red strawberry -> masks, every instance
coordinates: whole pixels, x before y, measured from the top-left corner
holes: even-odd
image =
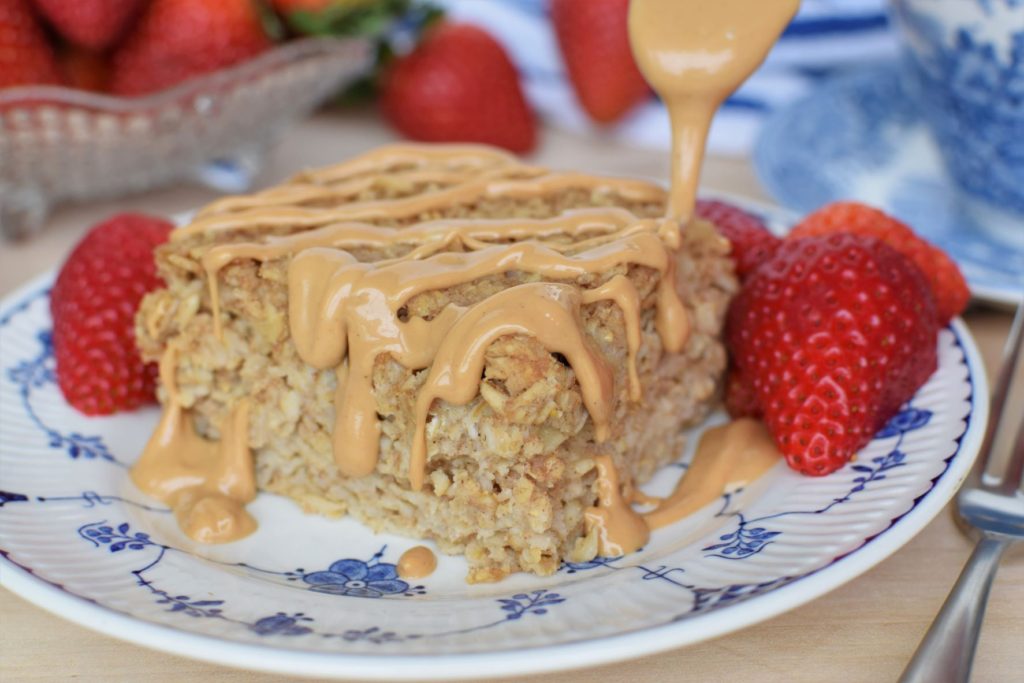
[[[272,45],[263,27],[260,15],[251,0],[153,0],[134,31],[114,55],[112,91],[118,95],[135,96],[165,89],[186,80],[242,61],[268,49]]]
[[[172,225],[165,220],[139,214],[119,214],[94,227],[75,248],[61,269],[51,294],[50,304],[54,327],[53,337],[58,383],[67,401],[86,415],[102,415],[136,408],[153,400],[157,372],[154,364],[144,365],[135,344],[134,315],[144,294],[163,285],[155,270],[153,249],[167,239]]]
[[[441,24],[427,31],[419,46],[411,53],[395,61],[385,76],[381,96],[381,107],[386,118],[405,136],[419,140],[437,142],[472,142],[492,144],[520,153],[530,151],[536,143],[536,122],[524,98],[515,69],[502,47],[482,29],[467,24]]]
[[[770,232],[759,219],[736,207],[724,202],[713,200],[698,200],[696,207],[696,215],[713,223],[721,234],[729,240],[732,245],[732,257],[735,263],[737,273],[742,279],[761,263],[769,259],[777,248],[781,240]]]
[[[40,12],[61,35],[74,45],[94,51],[102,51],[113,45],[124,32],[143,6],[143,0],[33,0]]]
[[[649,95],[649,89],[633,58],[628,36],[627,21],[629,0],[551,0],[550,9],[552,21],[569,75],[581,105],[594,120],[603,123],[614,122]]]
[[[759,402],[750,382],[733,367],[730,371],[726,380],[725,395],[725,407],[730,416],[734,418],[747,417],[761,418],[762,412]]]
[[[0,88],[38,84],[58,84],[61,80],[52,49],[49,45],[43,32],[33,16],[30,8],[25,0],[0,0]]]
[[[882,240],[912,260],[924,273],[935,296],[940,318],[940,324],[944,325],[965,309],[970,297],[970,292],[963,276],[954,261],[942,250],[923,239],[905,224],[875,208],[855,202],[838,202],[826,206],[807,216],[790,234],[794,238],[843,232],[872,236]]]
[[[807,475],[825,475],[839,468],[863,447],[936,368],[936,336],[938,329],[934,299],[920,271],[900,253],[875,238],[860,235],[838,234],[785,241],[773,257],[750,275],[730,309],[727,326],[727,339],[738,374],[750,381],[750,388],[764,412],[764,420],[791,467]]]

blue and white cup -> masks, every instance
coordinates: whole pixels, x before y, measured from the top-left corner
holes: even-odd
[[[965,206],[982,225],[1014,244],[1024,244],[1024,0],[893,0],[893,17],[901,35],[909,89],[920,104],[942,152],[948,172],[961,191]]]

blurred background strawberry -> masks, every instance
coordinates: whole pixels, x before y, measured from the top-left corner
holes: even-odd
[[[152,0],[136,28],[114,54],[111,88],[115,94],[132,96],[155,92],[177,84],[189,78],[237,63],[267,50],[271,45],[257,5],[249,0]]]
[[[61,81],[53,51],[26,0],[0,0],[0,88],[34,84],[55,84]]]
[[[572,85],[582,107],[592,119],[600,123],[615,122],[650,95],[650,90],[634,61],[629,43],[627,21],[629,0],[550,0],[551,19]]]
[[[390,64],[384,75],[381,103],[383,114],[401,133],[413,139],[436,142],[459,141],[491,144],[521,153],[532,150],[536,141],[536,122],[525,101],[515,69],[502,47],[487,32],[470,25],[445,23],[430,29],[416,49]]]
[[[38,11],[56,31],[62,37],[72,44],[85,49],[99,52],[109,48],[127,29],[143,8],[146,0],[33,0]]]

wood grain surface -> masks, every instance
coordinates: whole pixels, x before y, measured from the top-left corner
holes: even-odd
[[[824,597],[775,619],[712,641],[624,663],[526,679],[535,683],[582,683],[586,681],[786,681],[895,681],[952,585],[973,544],[958,531],[948,508],[902,549],[870,571]],[[106,637],[61,619],[0,588],[0,681],[41,681],[74,678],[87,681],[272,681],[281,677],[234,670],[152,651]],[[169,214],[193,208],[215,198],[213,191],[193,186],[180,186],[125,199],[62,207],[52,216],[42,233],[26,243],[0,246],[0,295],[5,295],[36,274],[56,266],[89,225],[115,211],[135,210]],[[392,135],[369,114],[325,112],[294,128],[270,154],[257,185],[271,185],[302,168],[332,163],[392,139]],[[1024,554],[1019,547],[1006,556],[994,587],[978,653],[974,681],[1024,681]],[[652,178],[667,177],[667,161],[663,152],[622,147],[608,141],[547,131],[535,161],[550,166]],[[964,317],[981,349],[990,376],[998,366],[1001,346],[1008,332],[1011,315],[1004,309],[975,306]],[[702,187],[765,199],[747,159],[710,158],[706,164]],[[1024,391],[1015,394],[1013,415],[1024,415]],[[501,673],[480,671],[482,680]]]

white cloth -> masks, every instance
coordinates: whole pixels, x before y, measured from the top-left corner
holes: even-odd
[[[886,0],[803,0],[800,11],[760,70],[723,106],[712,126],[708,149],[723,154],[746,154],[755,141],[762,121],[770,112],[800,96],[824,76],[839,69],[896,55],[896,42],[888,27]],[[667,148],[671,140],[665,108],[654,98],[638,107],[620,122],[602,131],[591,123],[574,98],[547,12],[547,0],[437,0],[453,19],[475,23],[489,30],[506,48],[522,74],[526,95],[537,112],[549,122],[564,128],[607,135],[638,145]]]

